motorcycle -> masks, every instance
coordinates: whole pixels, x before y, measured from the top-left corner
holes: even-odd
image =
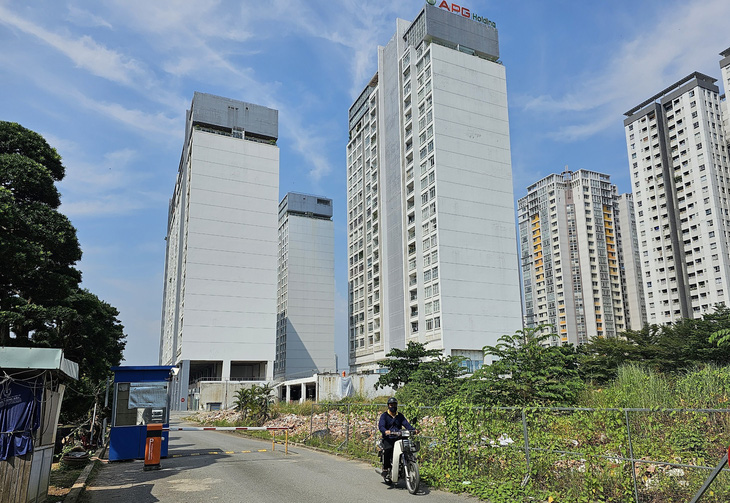
[[[394,477],[384,476],[384,480],[389,485],[396,483],[401,479],[405,480],[406,486],[410,494],[415,494],[418,490],[420,479],[418,464],[416,454],[420,448],[419,443],[412,438],[413,432],[406,430],[396,431],[391,433],[391,437],[400,437],[394,442],[393,455],[393,462],[391,471]],[[380,452],[382,457],[383,451]]]

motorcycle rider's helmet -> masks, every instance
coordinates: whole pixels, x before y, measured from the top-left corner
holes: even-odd
[[[398,402],[396,398],[394,397],[390,397],[387,401],[387,405],[389,410],[393,412],[397,412]]]

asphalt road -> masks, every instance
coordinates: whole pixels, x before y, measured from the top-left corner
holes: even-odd
[[[432,490],[422,484],[418,494],[410,496],[402,480],[397,486],[386,486],[370,464],[290,445],[288,456],[280,444],[273,452],[271,442],[250,439],[232,433],[211,431],[170,432],[169,458],[161,460],[161,470],[144,472],[142,461],[109,463],[104,465],[96,478],[86,490],[85,500],[94,503],[118,502],[209,503],[214,501],[229,502],[299,502],[303,503],[412,502],[426,496],[430,502],[476,502],[475,498]],[[232,450],[234,454],[210,454]]]

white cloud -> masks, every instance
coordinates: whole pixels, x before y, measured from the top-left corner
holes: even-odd
[[[635,25],[638,32],[618,47],[614,54],[606,56],[606,63],[598,74],[578,76],[573,75],[569,78],[582,84],[559,96],[544,95],[525,99],[523,109],[534,113],[563,114],[562,126],[548,136],[556,140],[571,141],[583,139],[602,132],[615,125],[626,111],[694,71],[718,75],[718,53],[728,45],[726,21],[730,16],[730,3],[723,0],[713,0],[708,2],[674,3],[657,13],[657,17]]]
[[[159,134],[179,138],[183,135],[180,129],[181,122],[178,117],[172,118],[161,112],[151,114],[141,110],[126,108],[122,104],[97,101],[78,93],[76,97],[77,102],[90,109],[124,124],[138,131]],[[177,112],[182,115],[182,109]]]
[[[17,15],[12,11],[0,5],[0,23],[6,24],[33,36],[47,44],[71,59],[77,67],[81,68],[96,76],[125,85],[132,85],[141,78],[146,79],[146,72],[138,62],[115,51],[102,46],[88,36],[83,36],[74,38],[61,35],[47,30],[40,26]]]
[[[169,194],[139,189],[148,186],[152,176],[148,171],[142,171],[137,166],[145,161],[133,149],[122,149],[106,153],[101,159],[86,159],[82,153],[74,152],[65,159],[66,176],[59,186],[63,195],[61,211],[70,217],[112,215],[123,215],[153,207],[164,206]]]
[[[99,16],[88,11],[77,7],[73,5],[68,5],[68,14],[67,19],[78,26],[85,27],[100,27],[112,29],[112,25],[100,16]]]
[[[412,3],[370,2],[365,6],[359,0],[348,0],[339,2],[336,9],[323,2],[298,2],[294,3],[284,0],[274,0],[265,15],[288,24],[289,32],[322,39],[347,50],[340,56],[349,69],[352,83],[350,94],[353,98],[360,94],[363,87],[377,70],[377,45],[386,45],[395,30],[395,17],[403,12],[405,6],[412,6]],[[415,12],[407,12],[406,16],[411,16]]]

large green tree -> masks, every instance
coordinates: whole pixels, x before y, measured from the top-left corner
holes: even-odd
[[[60,196],[54,184],[64,177],[64,169],[59,155],[41,136],[14,123],[0,122],[0,261],[3,265],[0,269],[0,345],[14,344],[27,345],[29,336],[32,332],[46,328],[52,323],[52,314],[49,310],[58,305],[78,287],[81,277],[74,264],[81,258],[81,252],[74,228],[66,217],[59,212]],[[16,340],[11,342],[11,332]]]
[[[120,364],[126,338],[116,309],[88,291],[80,288],[81,275],[76,266],[82,255],[75,229],[68,218],[59,212],[60,195],[54,183],[63,179],[65,170],[58,153],[38,134],[14,123],[0,121],[0,265],[0,345],[53,347],[63,349],[66,357],[79,364],[81,380],[72,385],[64,401],[64,415],[68,418],[79,417],[93,404],[93,397],[109,373],[110,366]]]
[[[459,356],[439,356],[439,357],[421,362],[416,369],[410,376],[409,381],[397,391],[396,396],[400,401],[425,405],[437,405],[442,401],[458,394],[463,382],[460,378],[466,371],[462,363],[466,358]]]
[[[469,399],[474,403],[498,406],[561,405],[575,404],[584,385],[577,372],[577,355],[572,346],[548,346],[545,342],[555,334],[541,334],[543,326],[518,330],[514,335],[503,335],[496,346],[484,346],[485,355],[491,356],[494,360],[492,364],[483,366],[473,374],[465,386],[465,391]]]
[[[419,368],[424,361],[437,358],[442,356],[442,351],[439,349],[426,349],[425,344],[411,341],[407,345],[405,349],[394,348],[390,352],[386,354],[386,359],[380,361],[379,364],[382,368],[388,369],[386,373],[381,374],[376,384],[376,388],[382,388],[389,386],[396,390],[409,382],[414,374]]]

